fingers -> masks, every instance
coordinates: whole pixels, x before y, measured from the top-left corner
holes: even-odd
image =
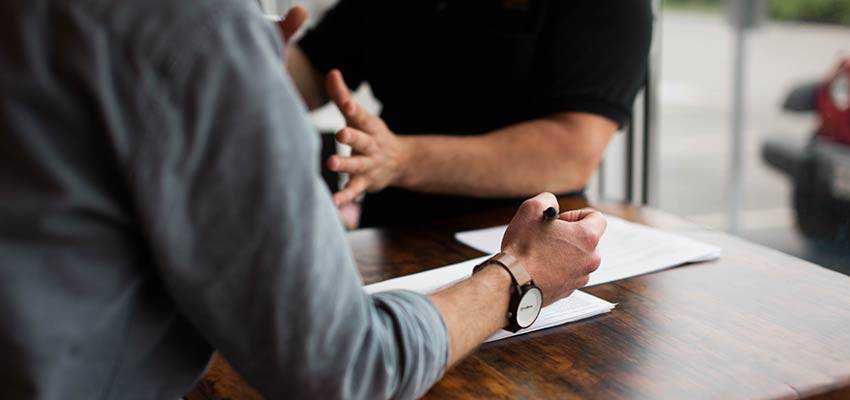
[[[345,114],[344,106],[352,100],[352,96],[350,91],[345,83],[342,75],[340,71],[336,69],[332,69],[327,75],[325,85],[326,83],[326,91],[331,100],[335,103],[338,108]]]
[[[326,92],[345,118],[348,125],[358,127],[364,127],[368,122],[369,116],[368,112],[355,101],[348,87],[345,83],[342,73],[338,69],[333,69],[328,74],[326,80]]]
[[[603,214],[594,210],[590,210],[592,211],[587,214],[580,220],[577,222],[590,232],[600,238],[603,234],[607,226],[607,221]]]
[[[591,251],[595,249],[605,230],[607,225],[607,221],[602,213],[590,208],[566,211],[559,216],[559,219],[568,222],[574,223],[574,236],[578,245],[586,251]]]
[[[373,162],[371,158],[363,156],[358,156],[346,157],[337,155],[333,155],[328,160],[327,166],[331,171],[352,174],[360,174],[368,172],[372,167]]]
[[[296,5],[290,9],[279,23],[279,28],[283,34],[284,42],[288,42],[292,36],[294,36],[307,19],[308,14],[305,8],[299,5]]]
[[[351,179],[346,185],[344,189],[338,192],[333,195],[333,201],[337,207],[348,204],[353,201],[367,189],[368,185],[368,181],[365,177],[357,176]]]
[[[540,218],[547,207],[555,207],[557,211],[559,206],[556,198],[552,193],[544,192],[534,197],[527,200],[520,207],[519,213],[523,214],[528,217],[535,218]]]
[[[569,222],[576,222],[581,220],[592,213],[597,212],[597,211],[590,208],[582,208],[584,209],[570,210],[560,214],[559,219]]]
[[[591,211],[584,216],[581,220],[572,223],[568,226],[572,231],[572,242],[584,251],[590,252],[595,250],[604,233],[607,223],[605,217],[597,211]]]
[[[347,127],[336,133],[336,140],[341,143],[351,146],[353,150],[361,154],[365,154],[369,155],[374,153],[375,149],[375,143],[373,138],[368,134],[356,129]]]
[[[361,212],[361,208],[360,205],[354,202],[341,205],[338,210],[339,214],[344,226],[348,229],[356,229],[358,224]]]

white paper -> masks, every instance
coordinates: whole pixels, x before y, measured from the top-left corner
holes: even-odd
[[[616,305],[580,291],[575,291],[570,297],[558,301],[542,309],[538,319],[529,328],[513,333],[501,330],[486,340],[488,342],[555,326],[609,312]],[[474,266],[490,257],[485,256],[463,262],[418,273],[388,280],[365,286],[365,290],[370,294],[384,291],[404,289],[414,291],[425,294],[430,293],[455,283],[470,276]]]
[[[602,258],[601,266],[590,277],[588,286],[596,285],[652,272],[693,262],[709,261],[718,258],[722,252],[719,247],[707,244],[682,236],[626,221],[612,216],[606,216],[608,222],[606,231],[599,243],[598,250]],[[493,254],[499,252],[506,226],[456,233],[457,240],[481,251]]]

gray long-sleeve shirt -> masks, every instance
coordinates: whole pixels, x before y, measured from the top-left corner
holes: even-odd
[[[364,294],[328,192],[320,180],[317,136],[281,64],[281,44],[274,27],[265,21],[253,2],[241,0],[174,1],[170,0],[7,0],[0,7],[0,271],[0,399],[175,399],[189,388],[215,347],[268,398],[410,398],[420,396],[441,376],[447,360],[448,338],[442,318],[426,297],[405,291],[370,296]]]

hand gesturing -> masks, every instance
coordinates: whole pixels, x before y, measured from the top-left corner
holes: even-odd
[[[345,118],[347,126],[335,134],[338,142],[352,146],[352,156],[333,155],[328,161],[328,168],[333,171],[350,174],[350,179],[343,189],[333,195],[335,205],[341,206],[350,202],[366,191],[372,192],[380,190],[399,181],[404,171],[409,152],[405,143],[387,127],[383,120],[367,111],[354,100],[339,70],[333,70],[327,74],[326,91]]]

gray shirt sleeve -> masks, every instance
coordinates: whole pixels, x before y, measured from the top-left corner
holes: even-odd
[[[259,11],[239,2],[219,2],[216,10],[187,19],[176,28],[161,32],[146,51],[129,52],[135,74],[125,97],[125,107],[139,118],[121,160],[128,170],[133,199],[154,259],[152,263],[183,313],[250,383],[270,398],[413,398],[421,396],[442,374],[447,361],[448,333],[440,315],[426,297],[410,292],[391,292],[370,296],[365,294],[328,191],[320,180],[317,134],[305,117],[305,110],[281,64],[280,41],[274,26],[264,21]]]

